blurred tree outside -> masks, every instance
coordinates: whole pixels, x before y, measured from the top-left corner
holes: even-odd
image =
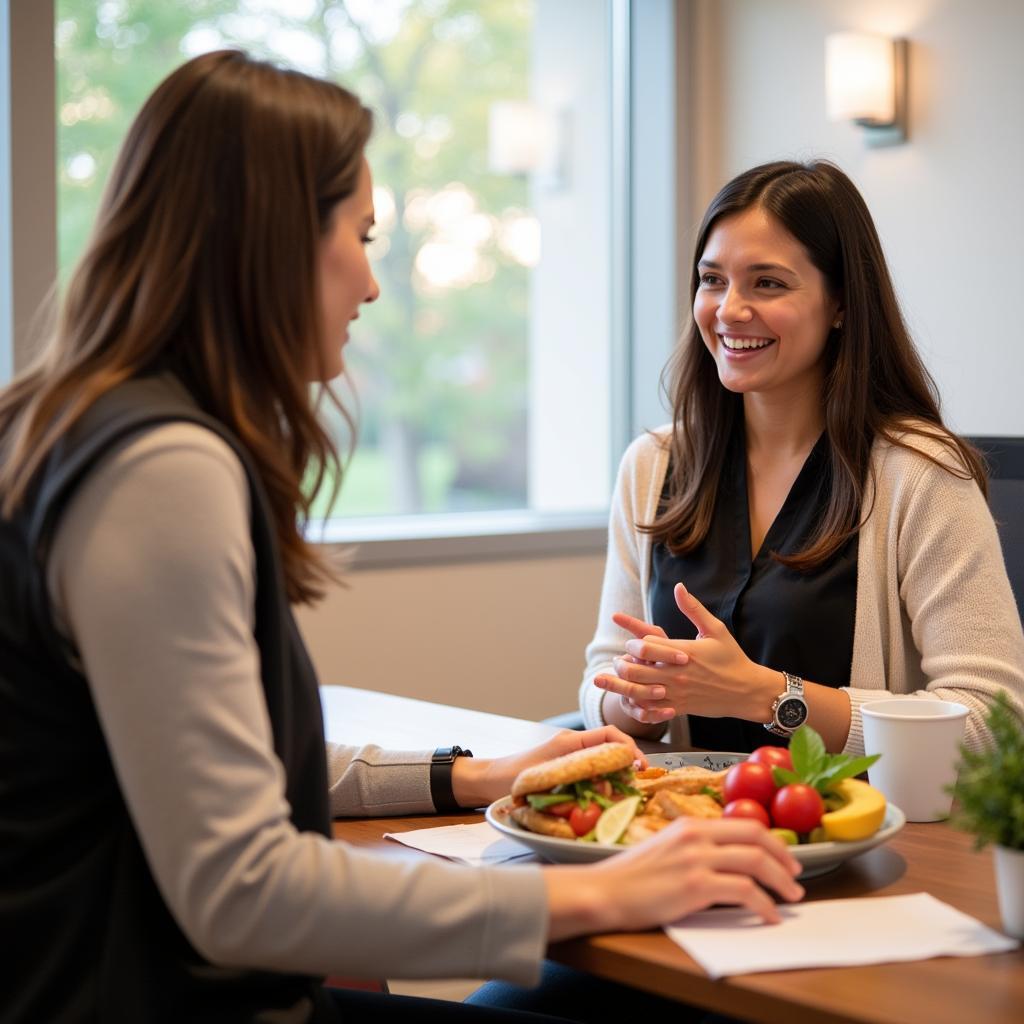
[[[492,174],[487,168],[487,127],[490,105],[497,100],[527,98],[533,0],[164,0],[56,0],[59,249],[61,276],[66,276],[86,241],[105,181],[126,128],[150,91],[174,66],[199,53],[228,45],[342,83],[375,111],[375,131],[368,155],[373,169],[378,226],[371,250],[383,300],[364,310],[345,354],[359,410],[360,441],[334,514],[383,514],[526,506],[527,344],[529,272],[539,258],[539,228],[528,207],[526,179]],[[328,514],[322,494],[317,511]]]

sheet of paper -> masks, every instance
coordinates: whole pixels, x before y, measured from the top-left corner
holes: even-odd
[[[416,849],[471,865],[491,865],[513,861],[522,863],[539,860],[532,852],[513,840],[500,835],[485,821],[474,824],[462,824],[420,829],[398,833],[387,833],[385,837]]]
[[[714,978],[736,974],[816,967],[856,965],[924,959],[940,956],[967,956],[1009,951],[1020,944],[928,894],[920,894],[811,902],[780,906],[782,924],[765,926],[757,917],[739,908],[717,909],[701,912],[665,929],[666,933]]]

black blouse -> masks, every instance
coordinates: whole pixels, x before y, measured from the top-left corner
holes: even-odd
[[[832,687],[848,685],[851,672],[857,577],[857,537],[853,537],[827,564],[808,574],[789,569],[772,557],[772,552],[789,555],[803,549],[827,501],[828,471],[827,437],[823,434],[808,457],[755,557],[751,551],[745,444],[741,425],[730,442],[709,534],[698,548],[686,556],[673,556],[662,542],[654,545],[649,596],[653,622],[675,639],[695,639],[696,627],[677,609],[672,587],[680,582],[726,625],[748,657],[756,663]],[[690,715],[691,744],[704,749],[747,752],[766,744],[786,745],[788,741],[765,730],[762,724],[733,718],[712,718]],[[667,499],[668,472],[662,502]]]

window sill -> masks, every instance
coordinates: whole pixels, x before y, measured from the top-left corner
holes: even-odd
[[[437,564],[604,553],[607,545],[607,512],[540,513],[524,510],[484,513],[458,513],[434,515],[330,519],[310,524],[306,536],[312,541],[350,549],[348,568],[354,570]]]

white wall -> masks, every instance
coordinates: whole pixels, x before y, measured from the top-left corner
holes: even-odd
[[[573,709],[583,667],[583,650],[595,627],[604,556],[593,555],[352,572],[348,589],[336,588],[316,610],[299,610],[298,619],[323,683],[351,685],[525,718],[543,717]],[[439,737],[438,743],[471,743],[472,737]]]
[[[825,156],[838,162],[859,185],[876,220],[910,327],[938,384],[950,425],[964,433],[1024,434],[1024,406],[1018,394],[1024,381],[1024,354],[1017,300],[1021,292],[1021,240],[1024,235],[1024,202],[1021,195],[1024,160],[1024,64],[1019,53],[1024,34],[1024,3],[988,0],[697,0],[692,7],[690,104],[696,119],[691,138],[693,222],[722,182],[745,168],[770,159]],[[829,123],[825,116],[823,50],[826,33],[847,29],[874,31],[909,38],[910,138],[903,146],[869,150],[855,125]]]

